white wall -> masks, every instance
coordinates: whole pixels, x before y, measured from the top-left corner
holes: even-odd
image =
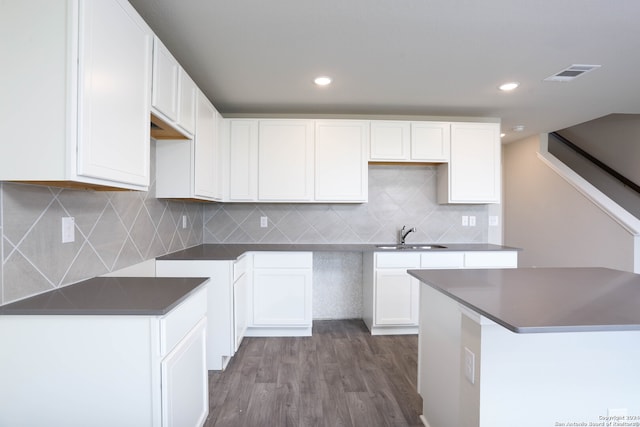
[[[538,158],[539,137],[531,137],[526,139],[503,146],[504,182],[504,245],[524,248],[519,257],[519,267],[541,266],[549,267],[560,266],[597,266],[634,271],[634,237]]]

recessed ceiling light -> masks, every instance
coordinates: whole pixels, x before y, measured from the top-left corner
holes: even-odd
[[[314,79],[314,82],[316,85],[323,86],[329,85],[332,81],[332,80],[330,77],[326,76],[321,76]]]
[[[508,82],[499,86],[498,88],[503,91],[511,91],[519,87],[519,83],[517,82]]]
[[[501,133],[500,136],[502,138],[506,136],[506,134],[505,133]]]
[[[524,131],[525,127],[524,125],[517,125],[512,128],[512,130],[515,132],[520,132]]]

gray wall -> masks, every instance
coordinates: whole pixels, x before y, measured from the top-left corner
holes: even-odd
[[[558,131],[563,136],[618,172],[637,184],[640,185],[640,138],[640,115],[634,114],[612,114]]]
[[[634,271],[634,240],[633,236],[546,165],[537,156],[540,138],[533,137],[503,146],[504,184],[504,244],[525,249],[519,255],[519,267],[598,266]]]
[[[169,202],[155,199],[155,179],[149,192],[102,192],[71,190],[40,186],[0,182],[0,234],[2,238],[0,272],[0,304],[9,302],[112,271],[164,254],[198,244],[202,242],[202,206],[194,203]],[[75,216],[76,230],[74,243],[61,243],[61,217]],[[187,215],[188,222],[187,228],[181,229],[182,215]]]

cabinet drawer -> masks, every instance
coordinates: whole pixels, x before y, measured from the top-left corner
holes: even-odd
[[[254,268],[312,268],[312,252],[262,252],[260,253],[255,253],[253,257],[253,264]]]
[[[433,252],[429,253],[425,253],[421,254],[421,267],[424,268],[440,269],[457,268],[462,268],[464,265],[464,252]]]
[[[207,308],[207,287],[205,286],[189,297],[166,315],[160,319],[160,337],[161,355],[164,356],[197,324],[199,320],[206,316]]]
[[[513,268],[517,267],[517,252],[513,251],[480,251],[478,252],[469,252],[465,253],[465,268]]]
[[[376,268],[416,268],[420,266],[420,253],[376,253]]]

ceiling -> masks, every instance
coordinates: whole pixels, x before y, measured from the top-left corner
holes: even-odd
[[[612,113],[640,113],[640,1],[631,0],[307,0],[129,0],[223,115],[328,114],[378,116],[492,117],[501,119],[505,143],[539,133],[557,130]],[[602,66],[567,83],[542,81],[572,64],[590,64]],[[497,85],[509,81],[519,81],[521,87],[510,93],[499,92]],[[312,80],[319,75],[330,75],[334,81],[329,87],[316,87]],[[511,130],[516,124],[526,127],[521,133]]]

